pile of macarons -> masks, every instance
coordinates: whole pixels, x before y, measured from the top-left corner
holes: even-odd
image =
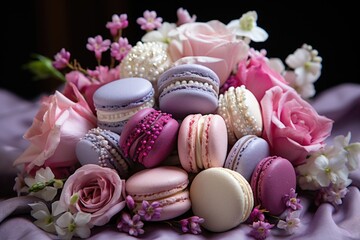
[[[97,115],[98,125],[79,140],[76,147],[76,154],[81,164],[96,164],[114,169],[125,182],[125,194],[132,196],[136,204],[140,207],[143,200],[150,202],[158,201],[162,207],[161,215],[156,221],[173,219],[189,213],[204,218],[203,228],[213,232],[223,232],[236,227],[247,220],[254,207],[259,205],[274,215],[279,215],[287,208],[282,200],[284,195],[296,188],[296,176],[294,168],[287,159],[271,155],[268,143],[262,137],[262,119],[260,105],[252,92],[243,86],[230,88],[222,94],[219,93],[220,81],[216,73],[209,68],[198,64],[184,64],[170,66],[160,74],[157,79],[135,76],[128,76],[108,83],[97,89],[93,96],[94,107]]]

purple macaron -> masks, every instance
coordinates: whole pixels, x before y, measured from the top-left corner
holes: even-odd
[[[293,166],[290,161],[284,158],[276,156],[270,156],[261,160],[256,167],[252,175],[250,184],[253,192],[255,205],[259,205],[267,210],[272,215],[277,216],[284,212],[287,207],[283,199],[286,194],[290,194],[291,189],[296,189],[296,174]]]
[[[225,161],[224,166],[226,168],[228,168],[238,172],[249,182],[250,182],[252,174],[257,164],[264,158],[270,155],[269,145],[266,140],[262,138],[255,135],[245,135],[236,141],[236,142],[232,147]]]
[[[112,131],[121,134],[122,129],[130,117],[140,110],[146,108],[153,107],[155,102],[154,95],[154,89],[149,81],[143,78],[125,78],[107,83],[95,91],[93,98],[97,116],[98,123],[98,127]]]
[[[184,64],[172,67],[159,76],[158,82],[159,102],[159,107],[162,111],[170,113],[177,119],[184,119],[187,115],[196,113],[205,114],[214,113],[218,106],[218,98],[220,81],[216,73],[209,68],[198,64]]]
[[[119,174],[121,178],[125,179],[129,176],[131,171],[132,165],[131,161],[123,157],[119,147],[118,147],[120,136],[116,133],[106,130],[97,127],[89,130],[88,133],[83,136],[76,145],[76,155],[81,165],[91,164],[95,164],[99,165],[103,167],[108,167],[116,170]]]
[[[160,111],[153,108],[147,108],[139,111],[131,117],[124,127],[119,144],[121,150],[125,156],[133,161],[142,165],[147,168],[151,168],[160,165],[172,152],[175,149],[176,145],[179,127],[178,121],[173,118],[171,114]]]

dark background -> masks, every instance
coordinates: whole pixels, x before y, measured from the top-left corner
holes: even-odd
[[[93,68],[96,63],[93,53],[86,49],[87,38],[95,36],[99,34],[106,38],[111,39],[109,32],[105,25],[111,18],[113,14],[128,13],[129,26],[123,33],[133,46],[144,33],[136,22],[137,18],[141,16],[145,10],[155,10],[159,16],[168,22],[177,22],[176,11],[180,6],[186,9],[192,14],[197,15],[197,20],[202,22],[217,19],[226,24],[231,20],[240,18],[242,14],[250,10],[255,10],[258,14],[258,25],[266,30],[269,34],[268,41],[261,43],[251,43],[252,47],[259,50],[263,48],[267,50],[269,57],[279,57],[284,61],[288,54],[292,53],[304,43],[312,45],[323,59],[322,75],[314,85],[318,93],[338,84],[346,82],[359,82],[358,37],[358,19],[360,14],[355,6],[355,1],[330,1],[288,1],[212,1],[215,3],[196,1],[139,1],[135,0],[123,1],[99,1],[71,0],[57,1],[37,0],[39,1],[12,1],[2,8],[3,12],[2,41],[2,66],[0,88],[6,88],[27,99],[34,99],[42,93],[51,93],[62,84],[58,80],[52,79],[41,81],[33,81],[31,73],[21,67],[30,60],[31,54],[36,53],[52,58],[63,46],[85,67]]]

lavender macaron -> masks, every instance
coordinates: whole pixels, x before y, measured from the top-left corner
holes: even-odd
[[[248,182],[250,182],[252,174],[257,164],[264,158],[270,155],[269,145],[266,140],[262,138],[255,135],[246,135],[237,140],[237,141],[232,147],[224,163],[224,167],[236,171],[242,175]]]
[[[93,96],[93,99],[96,111],[98,123],[98,127],[109,130],[121,134],[122,129],[130,117],[140,110],[146,108],[153,107],[155,102],[154,95],[154,89],[149,81],[143,78],[134,78],[125,78],[113,81],[106,84],[96,90]]]
[[[196,113],[205,114],[214,113],[218,106],[218,98],[220,81],[216,73],[209,68],[198,64],[184,64],[182,65],[177,65],[172,67],[159,76],[158,80],[159,104],[159,108],[163,111],[170,113],[177,119],[184,119],[187,115]]]
[[[76,145],[76,155],[81,165],[91,164],[95,164],[99,165],[103,167],[108,167],[116,170],[119,174],[122,179],[126,179],[130,174],[132,166],[132,162],[125,158],[123,156],[118,146],[120,139],[120,135],[111,131],[102,129],[98,127],[89,130],[88,133],[83,136]]]

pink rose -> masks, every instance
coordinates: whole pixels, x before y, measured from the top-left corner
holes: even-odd
[[[248,61],[243,61],[239,63],[237,72],[236,76],[240,81],[241,85],[245,85],[245,87],[253,93],[259,102],[260,102],[266,91],[274,86],[278,86],[285,90],[291,89],[291,88],[283,77],[278,73],[269,67],[267,60],[264,55],[251,49],[250,52],[250,57]]]
[[[77,98],[77,102],[74,102],[67,98],[61,93],[57,91],[53,95],[43,98],[38,112],[35,117],[31,126],[23,137],[30,142],[30,146],[14,161],[14,165],[25,164],[27,173],[34,168],[49,166],[53,170],[72,167],[78,163],[75,152],[75,146],[80,137],[84,136],[88,130],[96,126],[96,118],[93,114],[87,103],[76,87],[72,84],[74,93]]]
[[[241,60],[247,58],[248,49],[248,45],[241,40],[237,40],[235,34],[226,28],[226,25],[216,20],[204,23],[198,22],[186,23],[169,32],[168,36],[172,39],[169,45],[169,52],[174,62],[182,58],[187,58],[182,62],[191,62],[201,64],[211,68],[219,76],[221,86],[229,76],[236,65]]]
[[[91,218],[90,223],[97,226],[101,226],[109,222],[111,218],[125,207],[124,194],[125,181],[120,179],[120,178],[116,171],[112,169],[103,167],[93,164],[88,164],[80,167],[66,180],[60,197],[59,204],[67,209],[69,208],[72,213],[80,212],[89,213],[91,214]],[[78,199],[75,203],[73,201],[75,193]]]
[[[332,127],[333,121],[323,116],[318,115],[316,111],[309,103],[302,99],[298,93],[293,89],[283,91],[279,86],[275,86],[266,92],[260,103],[262,109],[263,123],[263,138],[267,140],[269,144],[273,155],[277,155],[286,158],[291,161],[294,166],[300,165],[306,161],[306,157],[310,152],[319,150],[324,144],[324,140],[330,135]]]

